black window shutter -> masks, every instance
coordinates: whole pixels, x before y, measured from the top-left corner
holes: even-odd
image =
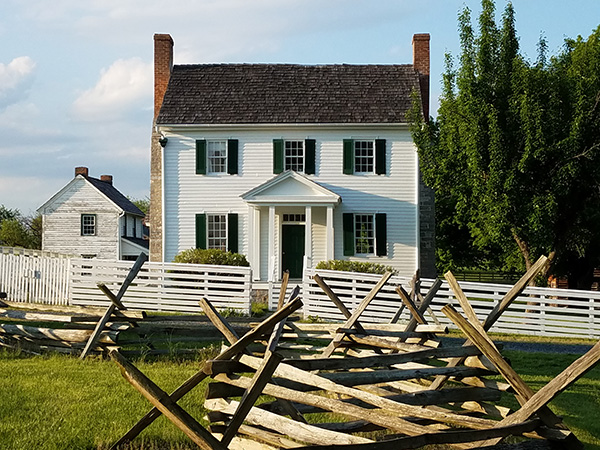
[[[228,250],[233,253],[238,253],[238,214],[234,213],[229,213],[227,220],[228,220],[227,224]]]
[[[206,142],[205,140],[196,140],[196,174],[206,174],[207,170]]]
[[[379,213],[375,215],[375,224],[376,252],[376,256],[387,256],[387,221],[385,213]]]
[[[351,213],[343,213],[343,238],[344,256],[353,256],[355,253],[354,225],[354,215]]]
[[[227,142],[227,174],[238,174],[238,139],[229,139]]]
[[[343,174],[354,174],[354,141],[351,139],[343,139]]]
[[[206,214],[196,214],[195,219],[196,243],[196,248],[203,249],[207,248],[206,242],[207,244],[206,234],[207,236],[206,229]]]
[[[273,173],[278,174],[283,172],[284,162],[284,141],[281,139],[273,139]]]
[[[383,174],[384,176],[386,173],[386,139],[377,139],[375,142],[375,173],[379,175]]]
[[[304,174],[311,175],[315,174],[316,164],[316,141],[313,139],[305,139],[305,151]]]

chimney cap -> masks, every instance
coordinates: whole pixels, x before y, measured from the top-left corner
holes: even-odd
[[[75,176],[81,175],[85,177],[88,177],[89,171],[87,167],[83,166],[78,166],[80,167],[75,167]]]
[[[100,180],[107,183],[112,185],[113,181],[113,179],[112,175],[101,175]]]

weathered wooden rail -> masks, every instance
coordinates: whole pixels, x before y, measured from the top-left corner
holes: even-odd
[[[509,436],[541,439],[539,448],[579,449],[583,446],[563,422],[548,409],[547,404],[600,361],[600,342],[535,394],[502,357],[499,349],[487,335],[487,331],[522,293],[528,282],[546,263],[542,258],[528,273],[493,306],[489,315],[480,321],[461,285],[449,273],[446,278],[463,313],[448,304],[440,312],[468,337],[463,346],[443,347],[438,339],[447,329],[434,321],[430,305],[436,293],[421,294],[418,279],[412,279],[412,289],[397,288],[396,292],[412,319],[403,324],[391,323],[384,327],[363,322],[363,314],[376,299],[390,277],[386,275],[365,293],[363,300],[353,310],[347,309],[324,279],[319,279],[319,285],[345,319],[339,324],[302,324],[288,321],[289,315],[301,306],[301,300],[292,297],[271,316],[240,337],[208,300],[200,302],[208,317],[229,343],[216,358],[203,363],[199,371],[171,394],[164,392],[118,352],[111,350],[111,356],[121,369],[124,377],[153,404],[154,408],[112,447],[117,448],[133,439],[162,413],[202,449],[247,448],[249,438],[265,448],[348,449],[411,449],[430,444],[447,444],[463,448],[494,446]],[[205,429],[176,402],[209,376],[211,381],[204,399],[211,427]],[[521,407],[514,411],[496,404],[500,396],[514,395]],[[308,414],[322,414],[317,423],[309,423]],[[502,381],[487,379],[490,374],[501,375]],[[271,397],[266,402],[256,403],[263,394]],[[435,283],[433,291],[439,289],[441,283]]]

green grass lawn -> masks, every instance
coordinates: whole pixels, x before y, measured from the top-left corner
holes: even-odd
[[[81,361],[74,357],[58,356],[26,356],[0,350],[0,448],[17,450],[92,449],[106,449],[134,424],[150,407],[148,402],[123,379],[116,365],[110,361],[91,360]],[[553,410],[564,418],[566,423],[589,448],[600,450],[600,374],[600,368],[596,368],[555,400],[551,405]],[[577,357],[572,355],[527,354],[515,351],[506,353],[515,368],[536,391]],[[198,448],[162,416],[136,440],[130,448],[142,450],[184,450]],[[136,366],[164,390],[170,392],[199,369],[200,361],[135,361]],[[180,404],[204,425],[203,393],[205,388],[204,383],[183,398]]]

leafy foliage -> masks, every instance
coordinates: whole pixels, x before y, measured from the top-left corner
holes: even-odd
[[[130,197],[127,198],[145,214],[148,214],[150,205],[150,199],[146,196],[145,198],[141,199],[137,199]]]
[[[331,260],[327,261],[321,261],[316,265],[316,269],[330,270],[345,271],[363,273],[381,274],[388,272],[397,273],[397,271],[392,267],[374,263],[344,260]]]
[[[415,105],[411,113],[412,131],[420,155],[424,181],[436,191],[436,212],[439,256],[444,269],[463,267],[494,268],[508,270],[524,270],[541,254],[556,255],[555,270],[560,274],[567,274],[584,259],[590,268],[600,255],[600,230],[597,226],[600,213],[600,117],[598,113],[600,98],[600,28],[585,41],[581,37],[567,42],[562,53],[548,61],[544,39],[540,40],[538,60],[532,64],[520,56],[515,28],[515,14],[511,3],[505,8],[500,27],[495,24],[495,8],[493,0],[483,0],[478,32],[473,29],[468,7],[459,15],[459,30],[462,50],[455,69],[453,57],[447,55],[438,119],[425,122]]]
[[[42,239],[42,219],[40,215],[33,217],[24,217],[18,209],[7,209],[4,205],[0,205],[0,245],[37,249],[41,249]]]
[[[202,264],[217,265],[241,266],[248,267],[249,263],[244,255],[237,253],[228,252],[217,249],[189,249],[181,252],[175,256],[173,262],[178,263]]]

